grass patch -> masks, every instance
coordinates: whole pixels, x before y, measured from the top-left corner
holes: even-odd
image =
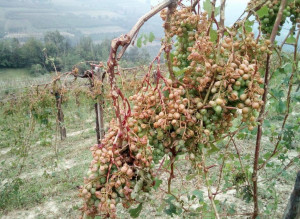
[[[79,142],[78,137],[73,138],[69,138],[61,147],[57,158],[54,153],[53,148],[49,147],[44,147],[38,146],[26,161],[26,165],[24,166],[20,177],[16,177],[17,173],[19,169],[15,168],[9,163],[1,163],[6,165],[0,176],[1,182],[7,181],[4,185],[0,187],[0,213],[5,214],[15,209],[30,208],[45,202],[50,198],[54,198],[58,199],[62,202],[76,199],[77,191],[77,186],[81,185],[83,180],[82,176],[84,176],[89,164],[91,158],[90,151],[87,149],[89,140],[87,143]],[[7,154],[6,157],[2,157],[1,160],[4,158],[16,159],[18,157],[11,158],[12,154]],[[81,156],[76,156],[79,152]],[[8,179],[13,179],[12,181]]]
[[[4,69],[0,68],[0,81],[5,80],[17,79],[18,80],[27,79],[29,77],[33,77],[30,74],[29,69],[23,68],[21,69],[5,68]]]
[[[44,198],[42,191],[42,186],[41,184],[37,184],[33,186],[31,183],[29,185],[26,183],[21,179],[17,178],[18,179],[15,179],[11,182],[7,183],[4,185],[4,189],[0,192],[0,209],[6,211],[8,211],[16,208],[20,208],[26,206],[30,206],[41,202]]]
[[[49,82],[52,76],[49,74],[41,75],[37,77],[31,74],[30,75],[29,69],[25,68],[16,69],[4,68],[0,68],[0,96],[1,96],[13,93],[18,93],[23,90],[23,89],[32,85],[35,85],[44,83]]]

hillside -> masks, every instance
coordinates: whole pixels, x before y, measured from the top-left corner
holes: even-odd
[[[128,31],[140,16],[151,8],[150,1],[138,1],[132,0],[126,1],[118,0],[112,5],[110,1],[102,0],[98,1],[92,0],[85,1],[81,0],[74,1],[68,0],[14,0],[10,1],[0,1],[0,37],[7,38],[17,38],[23,40],[28,37],[33,36],[40,39],[44,33],[51,30],[58,30],[66,36],[73,38],[82,35],[89,35],[95,40],[112,37]],[[144,30],[148,32],[154,32],[156,36],[162,36],[162,31],[160,27],[162,23],[158,15],[144,26]]]

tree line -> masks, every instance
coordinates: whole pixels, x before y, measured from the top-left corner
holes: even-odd
[[[54,63],[57,71],[69,71],[75,64],[86,61],[106,61],[109,54],[111,40],[109,39],[104,40],[100,43],[94,43],[90,37],[81,37],[79,41],[74,45],[72,45],[69,39],[61,35],[59,31],[46,32],[42,41],[35,38],[29,38],[25,43],[21,43],[16,39],[4,39],[0,41],[0,68],[30,68],[30,72],[34,74],[43,74],[54,70]],[[144,49],[139,49],[133,46],[124,56],[125,65],[129,65],[132,63],[146,64],[150,59],[149,53]]]

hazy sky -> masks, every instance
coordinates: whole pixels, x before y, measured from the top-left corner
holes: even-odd
[[[226,0],[226,8],[225,10],[226,24],[229,25],[235,22],[239,17],[242,13],[246,7],[249,0]],[[151,5],[156,5],[161,2],[163,1],[161,0],[151,0]],[[146,0],[135,0],[137,1],[145,3],[148,1]],[[221,1],[219,0],[217,0],[216,6],[219,6]],[[187,2],[191,2],[188,0],[187,0]],[[202,0],[201,2],[203,2]]]
[[[225,17],[225,23],[227,26],[231,26],[240,16],[246,8],[247,7],[247,3],[251,0],[226,0]],[[285,36],[288,32],[290,25],[291,24],[287,21],[283,27],[281,36],[276,38],[277,40],[281,41],[283,36]],[[155,5],[162,1],[163,0],[150,0],[151,4],[154,5]],[[221,1],[219,0],[217,0],[216,5],[217,6],[219,6]],[[148,1],[146,0],[137,0],[145,3]],[[186,2],[190,2],[190,0],[186,0]],[[200,1],[203,2],[203,0]],[[202,7],[202,2],[201,5]]]
[[[85,35],[94,34],[95,40],[98,34],[108,33],[110,38],[115,33],[124,33],[130,30],[130,29],[141,16],[150,10],[152,6],[159,4],[163,0],[51,0],[51,5],[35,3],[31,0],[14,0],[19,3],[20,10],[14,9],[15,6],[8,3],[14,3],[10,0],[0,0],[0,4],[9,6],[0,9],[5,12],[5,16],[0,17],[0,29],[3,23],[2,28],[7,32],[26,32],[30,34],[56,28],[64,32],[75,29]],[[225,17],[225,22],[226,26],[230,26],[236,21],[246,8],[249,0],[226,0]],[[145,23],[140,33],[145,33],[154,32],[156,36],[163,36],[162,21],[158,14]],[[281,35],[285,35],[290,25],[287,21]],[[32,9],[28,6],[26,7],[26,1],[31,2],[34,7]],[[22,3],[28,12],[23,12]],[[221,0],[217,0],[216,6],[220,5]],[[188,4],[191,0],[182,0]],[[205,0],[201,0],[201,9]],[[38,16],[42,16],[40,20]],[[13,30],[18,29],[17,31]]]

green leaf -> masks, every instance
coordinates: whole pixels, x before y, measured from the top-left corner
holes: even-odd
[[[215,12],[214,13],[215,17],[219,15],[220,13],[220,6],[216,7],[215,8]]]
[[[292,34],[286,41],[286,43],[291,44],[295,44],[296,43],[296,39]]]
[[[153,42],[155,39],[155,35],[151,32],[150,32],[148,40],[150,41],[148,42]]]
[[[155,185],[152,187],[156,190],[157,190],[161,184],[162,182],[162,180],[155,178]]]
[[[277,106],[277,112],[280,113],[284,113],[286,109],[286,104],[282,101],[280,100]]]
[[[248,155],[245,155],[243,159],[248,160],[251,158],[250,155],[251,154],[246,154]]]
[[[235,214],[236,212],[235,208],[237,207],[233,204],[232,203],[228,211],[229,214]]]
[[[212,5],[210,1],[211,0],[205,0],[203,3],[203,7],[206,12],[207,12],[209,17],[211,16],[212,10]],[[220,13],[220,6],[216,7],[215,8],[214,15],[215,17],[219,15]]]
[[[189,174],[191,175],[186,175],[186,180],[189,181],[192,179],[193,179],[198,175],[196,174]]]
[[[200,201],[203,201],[204,199],[203,195],[203,191],[198,190],[194,190],[192,193],[193,197],[192,195],[192,199],[196,198]]]
[[[129,212],[131,217],[133,218],[137,218],[141,212],[143,203],[140,203],[137,208],[133,209],[130,209]]]
[[[248,32],[252,32],[252,28],[254,23],[254,20],[252,21],[247,20],[245,23],[245,30]]]
[[[140,36],[137,41],[137,47],[140,48],[142,47],[142,37],[144,36]]]
[[[263,157],[264,159],[268,159],[271,155],[273,153],[270,152],[268,152],[264,154]]]
[[[212,29],[210,29],[210,41],[215,42],[217,40],[218,36],[217,31]]]
[[[164,98],[165,97],[169,97],[169,92],[170,94],[169,90],[167,90],[163,91]]]
[[[241,132],[237,134],[237,138],[240,140],[245,139],[247,136],[247,134],[243,132]]]
[[[166,208],[164,212],[168,215],[173,216],[174,213],[175,215],[178,214],[177,211],[176,207],[172,202],[172,200],[176,199],[172,196],[171,196],[167,199],[165,199],[165,202],[169,204],[169,208]]]
[[[266,127],[269,127],[267,128],[271,127],[270,121],[269,120],[265,120],[263,125]]]
[[[287,63],[284,67],[284,72],[287,73],[291,73],[292,71],[292,67],[293,69],[292,64],[293,63]],[[288,78],[289,78],[289,77],[288,76]]]
[[[173,70],[175,74],[175,76],[178,76],[176,77],[183,75],[185,71],[185,68],[181,69],[177,67],[173,67]]]
[[[148,41],[148,36],[144,34],[143,36],[144,38],[143,44],[146,45]]]
[[[171,52],[170,55],[170,60],[172,64],[174,57],[174,53]]]
[[[156,211],[160,213],[163,211],[166,206],[166,203],[164,202],[162,202],[159,207],[159,209],[158,207]]]
[[[260,18],[265,17],[263,16],[268,15],[268,7],[266,6],[264,6],[256,12],[259,17]]]
[[[275,97],[278,99],[282,98],[283,96],[284,98],[284,91],[280,89],[276,88],[278,89],[271,89],[270,93]]]
[[[291,97],[292,95],[292,100],[295,101],[299,101],[300,103],[300,91],[299,91],[292,93]]]
[[[210,155],[216,152],[217,152],[221,150],[213,144],[211,142],[210,146],[210,150],[206,153],[209,155]]]
[[[163,165],[164,168],[170,168],[169,164],[170,166],[170,160],[168,159],[167,161],[166,159]]]
[[[203,7],[206,12],[207,12],[210,17],[212,9],[212,4],[211,4],[210,0],[205,0],[203,3]]]

